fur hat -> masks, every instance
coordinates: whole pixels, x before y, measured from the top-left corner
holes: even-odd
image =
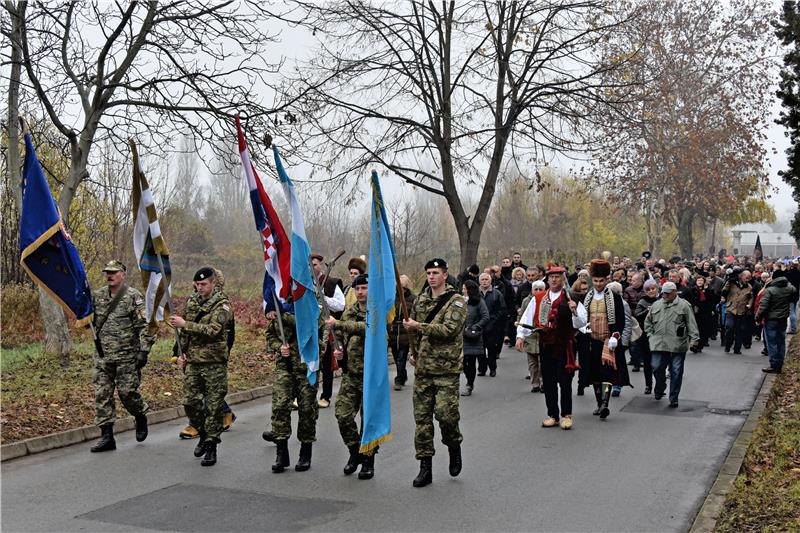
[[[363,275],[367,270],[367,264],[365,260],[359,257],[352,257],[348,263],[348,271],[354,269],[358,270]]]
[[[611,273],[611,268],[610,264],[607,260],[601,259],[595,259],[591,261],[589,268],[589,272],[591,277],[608,277]]]

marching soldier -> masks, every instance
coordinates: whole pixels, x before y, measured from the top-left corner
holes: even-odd
[[[361,437],[355,418],[363,406],[364,353],[366,329],[366,306],[368,290],[368,274],[359,274],[352,285],[357,301],[352,305],[348,306],[338,322],[333,316],[328,319],[327,325],[333,327],[337,335],[339,343],[343,350],[336,350],[333,355],[340,359],[346,353],[348,358],[347,365],[348,372],[343,375],[341,385],[335,402],[335,414],[344,443],[349,448],[350,456],[344,468],[344,475],[351,475],[361,464],[361,470],[358,475],[358,479],[371,479],[374,475],[374,456],[376,449],[366,456],[359,453]]]
[[[91,452],[103,452],[117,449],[112,429],[116,418],[114,395],[115,387],[122,403],[128,412],[135,417],[137,442],[143,442],[148,434],[147,418],[148,406],[138,391],[141,379],[141,369],[145,366],[154,338],[148,334],[144,298],[138,290],[125,284],[126,266],[118,260],[111,260],[103,270],[107,285],[93,293],[95,310],[94,326],[97,337],[93,376],[95,391],[96,424],[101,428],[101,439],[91,448]]]
[[[282,339],[276,311],[267,312],[266,344],[268,354],[277,354],[273,380],[272,406],[270,440],[277,445],[276,461],[272,466],[273,473],[280,473],[290,466],[288,440],[291,435],[291,420],[292,402],[296,397],[298,406],[298,418],[297,437],[301,444],[299,458],[294,470],[301,472],[309,470],[312,456],[312,445],[316,438],[316,424],[319,408],[316,397],[318,386],[318,379],[312,386],[307,379],[307,366],[300,356],[297,340],[295,316],[287,311],[281,313],[285,343]]]
[[[196,272],[193,279],[196,292],[189,297],[186,307],[185,318],[175,315],[170,317],[169,322],[173,327],[181,328],[180,338],[184,353],[178,364],[185,370],[183,404],[191,425],[200,431],[199,441],[194,451],[195,458],[203,456],[201,466],[213,466],[217,460],[217,447],[223,427],[223,405],[227,392],[228,330],[233,313],[227,297],[222,291],[216,290],[215,270],[210,267],[203,267]]]
[[[433,439],[434,435],[433,416],[438,419],[443,442],[449,449],[449,474],[454,477],[460,473],[462,467],[461,450],[462,436],[459,429],[459,384],[462,363],[463,330],[466,317],[466,305],[464,297],[451,285],[447,283],[447,263],[442,259],[432,259],[425,266],[428,286],[416,300],[408,319],[404,320],[404,325],[416,338],[416,352],[410,356],[410,363],[416,367],[413,397],[414,414],[416,426],[415,435],[416,458],[420,460],[420,472],[413,482],[413,486],[422,487],[432,483],[432,458],[435,452]]]

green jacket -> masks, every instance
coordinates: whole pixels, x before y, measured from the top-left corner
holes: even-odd
[[[418,296],[410,313],[412,319],[420,322],[420,327],[417,332],[416,345],[416,375],[458,375],[462,369],[463,330],[466,317],[466,300],[453,286],[448,284],[444,293],[437,298],[432,297],[429,286]],[[435,316],[428,323],[424,322],[439,300],[449,292],[456,292]]]
[[[110,316],[108,316],[110,305],[113,299],[107,286],[94,291],[93,295],[95,308],[94,323],[96,327],[105,320],[99,335],[100,340],[104,353],[104,361],[116,362],[132,360],[141,351],[149,351],[154,341],[154,336],[148,335],[146,314],[144,298],[138,290],[129,286]]]
[[[364,363],[365,335],[366,335],[366,310],[357,302],[345,310],[339,321],[334,325],[336,337],[347,355],[347,366],[348,374],[363,379]]]
[[[226,363],[228,359],[228,350],[227,339],[229,322],[233,316],[231,305],[225,293],[220,290],[215,290],[208,299],[204,300],[196,292],[188,298],[184,319],[187,321],[185,327],[181,328],[181,341],[183,350],[186,355],[188,364]]]
[[[306,372],[306,365],[300,355],[297,341],[296,328],[296,319],[294,315],[290,313],[284,312],[281,315],[284,333],[286,341],[290,348],[290,357],[282,357],[280,350],[282,343],[278,321],[274,320],[270,322],[266,329],[265,335],[266,339],[267,352],[275,355],[276,366],[288,371],[292,370],[296,371],[301,368]],[[319,340],[320,348],[320,356],[324,351],[326,346],[325,337],[325,331],[324,323],[320,322]]]
[[[691,304],[680,297],[669,303],[662,298],[653,303],[645,319],[645,331],[648,337],[651,351],[681,352],[685,353],[689,347],[689,340],[693,343],[699,340],[699,333]],[[683,336],[678,336],[679,327],[683,330]]]
[[[772,320],[784,320],[788,318],[790,314],[790,306],[794,295],[797,289],[790,283],[786,277],[781,277],[772,280],[764,291],[758,306],[758,310],[754,320],[759,323],[761,319]]]

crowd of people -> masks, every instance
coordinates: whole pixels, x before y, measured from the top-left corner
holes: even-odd
[[[421,467],[412,485],[421,488],[431,483],[435,417],[449,454],[449,475],[458,476],[462,467],[459,398],[472,396],[479,376],[495,377],[504,344],[526,354],[531,393],[543,393],[548,413],[541,426],[572,429],[572,386],[577,376],[577,396],[592,388],[599,420],[610,416],[610,400],[631,384],[631,373],[643,373],[645,393],[659,400],[668,394],[669,407],[678,408],[686,352],[700,353],[716,339],[732,357],[752,348],[754,340],[761,342],[769,363],[763,372],[781,373],[785,351],[785,333],[796,333],[800,267],[797,260],[755,260],[731,257],[692,261],[654,259],[646,252],[638,261],[604,252],[601,257],[573,268],[555,264],[526,266],[518,252],[482,269],[475,264],[457,276],[450,274],[446,260],[437,257],[425,263],[425,286],[414,291],[407,275],[400,276],[394,321],[387,325],[387,343],[396,367],[394,389],[402,392],[408,379],[408,365],[414,367],[413,414],[415,422],[415,451]],[[366,321],[369,280],[365,259],[354,256],[348,263],[349,282],[329,276],[331,268],[320,254],[312,255],[323,316],[319,324],[319,379],[309,379],[308,365],[300,353],[291,301],[267,312],[266,354],[275,361],[270,426],[261,436],[277,445],[274,473],[284,472],[290,465],[288,442],[292,434],[291,411],[298,410],[297,437],[301,445],[295,471],[309,470],[319,411],[335,403],[334,410],[348,458],[343,470],[348,476],[360,468],[358,479],[372,479],[379,442],[365,450],[358,421],[363,406]],[[180,332],[176,345],[178,366],[184,371],[184,404],[190,424],[180,435],[199,438],[194,453],[204,467],[216,464],[221,435],[236,419],[224,401],[227,390],[227,363],[233,342],[234,316],[223,286],[222,272],[205,266],[194,275],[194,289],[182,316],[173,313],[168,322]],[[103,433],[93,452],[114,450],[114,389],[127,409],[136,419],[136,441],[146,440],[148,406],[137,390],[153,338],[146,328],[143,297],[139,291],[125,284],[126,267],[114,260],[105,267],[107,286],[95,292],[95,329],[99,344],[95,367],[97,423]],[[342,371],[342,383],[334,400],[334,375]]]

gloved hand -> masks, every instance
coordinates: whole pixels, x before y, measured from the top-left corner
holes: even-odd
[[[147,364],[148,360],[148,352],[146,351],[141,351],[137,354],[136,359],[136,367],[137,369],[141,369]]]

